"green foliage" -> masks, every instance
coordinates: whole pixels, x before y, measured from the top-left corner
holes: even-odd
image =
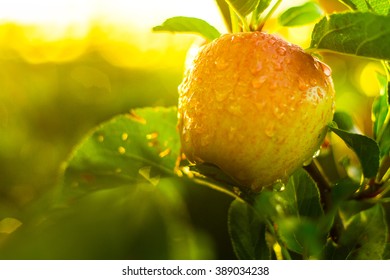
[[[232,7],[235,12],[241,17],[245,17],[246,16],[255,10],[260,1],[258,0],[226,0],[230,7]]]
[[[311,47],[320,50],[327,50],[342,53],[379,59],[390,60],[390,48],[387,47],[390,43],[390,16],[379,15],[368,12],[349,12],[351,13],[333,14],[325,17],[318,23],[315,26],[312,34]]]
[[[349,113],[336,111],[334,114],[333,121],[337,124],[338,128],[339,128],[346,131],[352,132],[354,128],[354,123],[352,117],[348,114]]]
[[[342,0],[343,3],[348,6],[353,10],[356,10],[364,12],[371,12],[376,13],[382,15],[388,15],[390,11],[389,3],[388,0]]]
[[[163,31],[174,32],[191,33],[198,34],[211,41],[219,37],[220,35],[219,31],[214,27],[205,21],[197,18],[189,17],[177,16],[179,17],[174,17],[166,20],[162,25],[153,27],[153,31]]]
[[[90,191],[140,182],[149,182],[156,185],[161,177],[172,175],[180,149],[179,138],[175,132],[176,120],[176,108],[146,108],[134,111],[126,115],[121,115],[102,125],[92,132],[75,151],[66,166],[64,178],[64,195],[69,196],[83,194]]]
[[[344,140],[348,147],[352,149],[356,154],[359,158],[363,171],[364,176],[367,178],[372,178],[377,174],[379,166],[380,151],[378,145],[375,141],[370,138],[366,136],[352,133],[339,129],[333,126],[329,126],[332,131]]]
[[[342,225],[344,228],[339,240],[337,247],[329,243],[327,249],[328,259],[382,259],[387,241],[387,227],[383,207],[379,204],[378,204],[368,209],[361,211],[356,214],[349,216],[348,214],[342,213]]]
[[[320,18],[324,13],[319,5],[315,2],[307,2],[300,6],[292,7],[283,12],[278,18],[279,22],[282,26],[298,26],[308,24],[314,22]]]
[[[238,199],[236,199],[231,205],[228,213],[229,217],[229,232],[231,237],[234,250],[238,258],[244,260],[271,259],[271,251],[266,242],[266,226],[262,218],[255,211],[252,206]]]
[[[383,156],[389,154],[390,148],[390,134],[389,111],[389,96],[388,89],[390,84],[384,76],[378,74],[378,79],[381,85],[381,92],[374,102],[372,110],[373,112],[373,120],[374,118],[373,128],[374,138],[378,139],[378,143],[381,150],[381,155]]]

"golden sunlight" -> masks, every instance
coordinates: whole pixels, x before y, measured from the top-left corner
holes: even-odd
[[[106,60],[117,66],[128,67],[148,66],[170,61],[169,56],[188,48],[194,36],[173,36],[167,33],[152,33],[151,28],[165,21],[165,19],[178,15],[196,17],[204,19],[224,32],[224,25],[215,2],[208,0],[187,1],[175,0],[167,0],[163,1],[155,0],[134,1],[120,0],[59,0],[55,1],[47,0],[38,0],[34,1],[24,0],[0,1],[0,25],[2,29],[0,33],[0,41],[1,45],[17,51],[25,60],[31,63],[54,62],[62,62],[75,59],[88,49],[93,48],[98,50]]]

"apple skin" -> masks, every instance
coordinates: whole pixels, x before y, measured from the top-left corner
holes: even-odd
[[[280,179],[284,179],[311,157],[319,148],[327,132],[327,124],[332,121],[334,109],[334,91],[330,68],[312,56],[306,53],[298,46],[291,44],[276,36],[260,32],[248,32],[224,35],[201,48],[190,67],[186,69],[183,81],[179,87],[178,128],[181,138],[182,151],[189,161],[196,164],[205,162],[215,164],[239,184],[254,191],[258,191]]]

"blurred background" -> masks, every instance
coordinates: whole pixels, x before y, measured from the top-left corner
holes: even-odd
[[[181,80],[186,52],[197,38],[193,35],[152,33],[151,28],[162,23],[167,18],[179,15],[203,18],[222,32],[227,32],[214,0],[146,0],[142,1],[110,0],[33,0],[0,0],[0,258],[166,258],[170,256],[156,253],[128,255],[120,249],[110,251],[85,253],[80,251],[92,249],[87,247],[71,252],[53,245],[69,237],[69,233],[89,219],[74,212],[66,223],[66,230],[57,224],[46,230],[46,235],[33,234],[27,230],[15,241],[11,242],[9,237],[20,225],[28,223],[32,207],[57,185],[61,172],[61,165],[69,156],[72,150],[92,128],[116,115],[127,112],[132,108],[148,106],[171,106],[177,104],[177,87]],[[376,80],[376,71],[382,71],[380,66],[375,62],[329,54],[323,58],[333,69],[338,97],[337,108],[351,113],[365,133],[370,133],[370,108],[373,97],[380,92]],[[199,256],[203,258],[234,258],[227,234],[226,213],[231,199],[206,188],[200,190],[194,187],[191,194],[192,198],[185,201],[189,214],[189,223],[201,236],[199,245],[205,248]],[[264,29],[270,32],[276,32],[287,39],[304,47],[309,47],[312,25],[296,28],[283,28],[277,25],[277,18],[272,18]],[[93,215],[95,220],[85,226],[85,231],[99,229],[112,222],[110,218],[101,221]],[[329,13],[343,8],[337,1],[321,1]],[[72,239],[76,247],[90,237],[74,235]],[[285,1],[280,9],[302,3],[306,1]],[[113,234],[112,239],[119,238],[117,242],[127,242],[126,234],[119,236]],[[103,240],[97,237],[89,246],[94,246]],[[102,206],[91,201],[91,208]],[[41,241],[34,247],[28,247],[37,240]]]

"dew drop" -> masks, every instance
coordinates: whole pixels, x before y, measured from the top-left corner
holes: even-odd
[[[324,63],[320,62],[320,64],[322,68],[322,70],[326,77],[327,75],[327,77],[331,76],[331,74],[332,72],[330,67]]]
[[[306,91],[309,87],[309,86],[300,76],[298,79],[298,88],[303,91]]]
[[[280,120],[281,119],[283,118],[284,114],[284,112],[278,107],[274,107],[274,108],[273,112],[276,118]]]
[[[145,119],[137,114],[135,110],[132,109],[128,115],[127,115],[130,119],[134,121],[142,124],[146,124],[147,123]]]
[[[171,150],[172,149],[168,148],[163,151],[159,153],[159,157],[163,158],[164,157],[168,156],[170,154]]]
[[[118,146],[118,152],[122,155],[126,153],[126,149],[124,147],[120,146],[119,148]]]
[[[200,145],[203,147],[205,147],[209,145],[211,141],[211,137],[213,136],[207,134],[205,135],[203,135],[200,139]]]
[[[276,41],[274,38],[271,38],[267,41],[272,45],[274,45]]]
[[[325,94],[323,89],[321,87],[317,87],[317,94],[320,99],[323,99],[324,95]]]
[[[274,62],[273,66],[274,64],[274,69],[277,71],[281,71],[283,69],[282,64],[281,62]]]
[[[313,159],[318,157],[320,154],[321,150],[319,148],[313,155]]]
[[[125,141],[128,139],[128,134],[127,133],[123,133],[121,137],[122,140]]]
[[[270,84],[269,88],[270,90],[274,90],[277,89],[277,83],[278,82],[274,81]]]
[[[277,53],[282,56],[286,55],[286,48],[282,47],[280,47],[277,49]]]
[[[158,133],[156,132],[154,132],[146,135],[146,139],[150,140],[155,139],[158,137]]]
[[[310,79],[310,85],[315,86],[317,85],[317,80],[315,78],[311,78],[313,79]]]
[[[101,143],[104,141],[104,136],[102,135],[98,135],[97,137],[97,141]]]
[[[234,140],[237,129],[238,128],[232,127],[230,127],[228,134],[228,139],[229,141],[233,141]]]
[[[277,192],[281,192],[285,190],[285,185],[282,180],[279,179],[275,181],[272,186],[273,191]]]
[[[256,61],[255,62],[250,69],[252,74],[256,74],[260,72],[262,70],[263,66],[262,61],[258,60]]]
[[[240,105],[236,104],[230,104],[232,105],[228,106],[227,110],[234,115],[240,115],[242,114],[241,107]]]
[[[252,81],[252,87],[256,89],[261,87],[267,79],[267,77],[265,76],[258,76],[260,77],[255,77]]]
[[[225,90],[219,90],[214,92],[215,96],[215,99],[219,102],[220,102],[226,99],[228,95],[228,92]]]
[[[273,123],[269,123],[266,128],[265,130],[265,134],[269,137],[270,137],[270,138],[274,136],[275,132],[275,128]]]
[[[189,133],[185,131],[183,131],[183,138],[186,143],[189,143],[190,142],[190,138],[191,138]]]
[[[216,66],[217,69],[219,70],[223,70],[227,68],[228,67],[228,63],[224,60],[226,59],[221,58],[217,58],[215,62],[214,62]]]
[[[255,107],[256,106],[258,110],[262,111],[265,107],[266,103],[264,100],[262,100],[260,101],[255,103]]]

